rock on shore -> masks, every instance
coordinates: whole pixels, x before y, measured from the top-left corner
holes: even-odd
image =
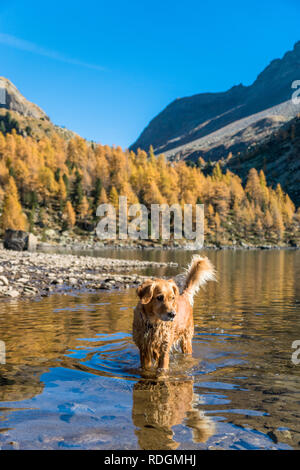
[[[54,254],[23,252],[0,250],[0,297],[13,298],[39,296],[45,296],[54,292],[71,290],[92,291],[99,289],[107,289],[126,288],[139,285],[147,276],[131,272],[149,267],[154,268],[172,266],[177,267],[177,263],[169,263],[92,257],[61,254]]]

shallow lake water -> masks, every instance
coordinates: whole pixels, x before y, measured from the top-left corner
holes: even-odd
[[[133,310],[137,300],[134,289],[114,292],[100,291],[94,294],[53,295],[38,301],[14,301],[0,303],[0,339],[6,345],[6,364],[0,364],[0,448],[5,449],[300,449],[300,366],[292,363],[293,341],[300,340],[300,297],[299,293],[300,251],[284,250],[256,251],[207,251],[218,272],[218,282],[208,284],[197,297],[194,308],[195,328],[192,360],[178,353],[172,357],[170,370],[166,376],[144,375],[140,369],[138,351],[132,340],[131,329]],[[171,276],[181,272],[192,256],[192,252],[176,251],[129,251],[102,252],[106,256],[173,261],[179,262],[178,269],[161,269],[154,274]]]

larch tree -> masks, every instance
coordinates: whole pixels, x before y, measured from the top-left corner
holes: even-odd
[[[218,163],[214,166],[212,174],[212,179],[215,181],[221,181],[223,178],[223,176],[221,168],[219,163]]]
[[[148,208],[152,203],[185,204],[205,204],[205,229],[209,239],[213,239],[217,224],[223,240],[232,241],[234,237],[266,235],[271,240],[279,239],[288,241],[299,237],[299,215],[292,201],[279,185],[274,189],[268,185],[263,170],[258,173],[255,169],[250,169],[246,187],[237,175],[227,170],[224,175],[221,164],[206,163],[203,159],[194,165],[182,160],[169,161],[162,155],[155,156],[152,148],[147,152],[140,150],[135,152],[119,148],[87,143],[84,139],[76,137],[67,141],[56,133],[36,140],[33,135],[25,137],[17,133],[14,129],[8,131],[4,134],[0,133],[0,201],[2,212],[5,196],[7,205],[7,189],[10,176],[14,178],[19,203],[26,209],[26,214],[33,210],[31,222],[50,226],[55,217],[54,211],[60,201],[60,209],[64,211],[64,225],[68,219],[70,227],[76,223],[74,209],[80,219],[87,216],[88,205],[95,210],[99,204],[111,202],[118,211],[119,195],[127,196],[129,205],[136,202],[147,204]],[[42,211],[47,217],[47,221],[40,220]]]
[[[115,187],[113,186],[109,194],[109,203],[112,204],[116,211],[118,211],[119,201],[119,196],[117,191]]]
[[[97,201],[97,208],[100,204],[104,204],[108,203],[108,198],[105,190],[103,186],[101,189],[100,195]]]
[[[63,218],[68,228],[73,228],[76,222],[76,215],[74,210],[70,201],[67,201],[63,215]]]
[[[265,214],[263,223],[266,233],[266,235],[269,235],[272,229],[273,225],[273,219],[271,213],[269,209],[267,209]]]
[[[58,185],[58,196],[61,201],[65,201],[67,197],[67,191],[66,186],[64,180],[62,176],[59,176]]]
[[[256,169],[252,167],[249,171],[245,190],[247,194],[250,201],[254,200],[255,201],[260,201],[261,197],[261,187],[259,177]]]
[[[22,207],[19,201],[19,197],[17,187],[14,178],[11,176],[9,179],[5,192],[3,206],[3,210],[1,218],[1,224],[3,230],[9,229],[18,230],[26,230],[27,226],[27,220],[25,215],[23,212]]]
[[[263,170],[260,170],[259,174],[259,178],[261,190],[261,200],[260,202],[263,209],[265,210],[269,201],[269,188],[268,190],[266,178]]]
[[[82,200],[78,207],[78,213],[79,219],[84,221],[85,220],[88,218],[91,213],[88,200],[86,196],[83,196]]]

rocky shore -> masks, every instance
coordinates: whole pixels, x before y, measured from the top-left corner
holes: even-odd
[[[76,253],[82,251],[93,251],[110,249],[143,250],[151,250],[155,249],[164,250],[182,249],[187,250],[200,249],[196,247],[194,241],[184,239],[178,240],[134,240],[130,239],[126,240],[99,240],[95,234],[85,235],[78,235],[71,231],[66,231],[60,233],[52,229],[48,229],[44,231],[42,238],[41,234],[36,237],[36,243],[38,251],[48,250],[57,252],[61,250],[68,252]],[[287,244],[282,242],[271,243],[261,239],[254,240],[250,243],[249,241],[243,240],[228,242],[213,242],[205,239],[205,249],[212,250],[229,249],[233,250],[248,249],[300,249],[299,241]]]
[[[172,266],[177,267],[177,263],[169,263],[105,258],[64,254],[53,254],[34,252],[22,252],[0,249],[0,298],[14,298],[46,296],[56,292],[65,292],[71,289],[81,291],[95,291],[99,289],[113,289],[134,287],[141,283],[147,276],[143,275],[143,268],[156,268]]]

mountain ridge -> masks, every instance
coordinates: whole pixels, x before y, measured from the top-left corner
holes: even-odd
[[[49,118],[46,114],[40,107],[26,99],[20,92],[14,84],[8,79],[4,77],[0,76],[0,88],[1,92],[0,107],[8,110],[17,112],[22,115],[27,117],[31,117],[39,119],[42,118],[49,120]]]
[[[15,128],[18,133],[24,136],[29,135],[35,138],[39,139],[45,135],[48,136],[54,133],[57,133],[67,140],[76,136],[78,136],[75,132],[53,123],[48,116],[39,106],[25,98],[15,85],[7,78],[0,76],[0,130],[4,131],[5,127],[8,127],[7,131],[11,131],[11,127]],[[13,126],[9,125],[13,122]]]
[[[273,108],[291,99],[293,91],[291,87],[292,82],[300,78],[300,40],[294,46],[293,50],[286,52],[281,59],[275,59],[259,74],[254,82],[248,86],[241,84],[233,86],[228,91],[213,93],[202,93],[182,98],[178,98],[165,107],[163,111],[151,120],[134,144],[130,145],[131,150],[135,151],[139,148],[146,150],[152,145],[156,154],[165,153],[169,157],[178,154],[179,158],[186,158],[195,150],[191,147],[191,152],[181,148],[187,145],[191,146],[195,140],[208,136],[228,125],[259,113],[265,110]],[[286,118],[291,119],[300,112],[300,106],[295,106],[294,110],[290,108]],[[203,154],[207,148],[202,146]]]

